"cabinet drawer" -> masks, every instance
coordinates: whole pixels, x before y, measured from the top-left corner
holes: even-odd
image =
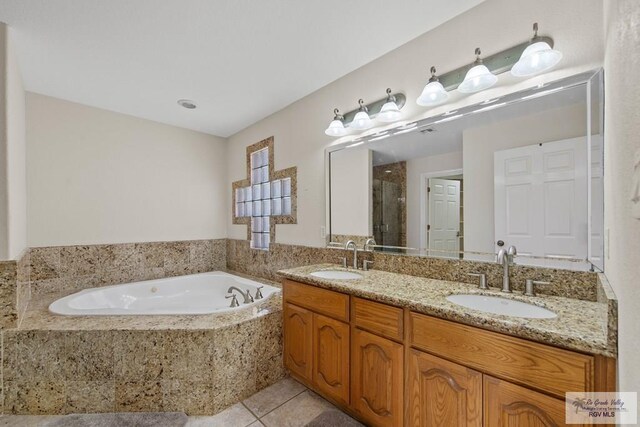
[[[349,322],[349,296],[344,294],[289,280],[284,280],[284,298],[286,302],[290,302],[313,311],[333,318],[339,320]]]
[[[359,298],[352,298],[354,322],[356,326],[382,336],[399,341],[403,341],[403,310],[399,308]]]
[[[593,357],[517,338],[411,312],[410,319],[410,332],[409,337],[411,345],[442,357],[495,376],[544,391],[563,398],[566,391],[594,391],[594,362]]]

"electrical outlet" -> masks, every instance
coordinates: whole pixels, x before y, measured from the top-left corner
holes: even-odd
[[[326,238],[326,228],[325,226],[321,226],[320,229],[320,237],[322,238]]]

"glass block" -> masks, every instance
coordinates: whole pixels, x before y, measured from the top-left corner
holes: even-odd
[[[271,215],[271,204],[270,200],[263,200],[262,203],[262,214],[263,216],[267,216]]]
[[[282,180],[282,196],[285,197],[291,196],[291,178],[286,178]]]
[[[270,234],[268,233],[263,233],[262,236],[262,247],[266,249],[268,249],[270,244]]]
[[[262,230],[262,222],[261,217],[255,217],[251,218],[251,228],[252,232],[261,232]]]
[[[236,212],[235,216],[238,217],[244,217],[245,215],[245,211],[244,207],[245,203],[243,202],[238,202],[240,203],[236,203]]]
[[[268,149],[264,149],[260,151],[261,163],[262,166],[270,164],[269,163],[269,153]]]
[[[253,185],[252,188],[253,197],[252,199],[253,201],[260,200],[262,199],[261,192],[261,185]]]
[[[244,200],[244,190],[241,188],[237,188],[235,191],[235,198],[236,202],[243,202]]]
[[[252,216],[262,216],[262,201],[257,200],[255,200],[251,203],[253,203],[253,209]]]
[[[270,219],[268,216],[264,216],[263,218],[262,216],[262,232],[270,232]]]
[[[256,169],[252,169],[251,172],[251,183],[254,184],[259,183],[260,181],[260,168]]]
[[[250,186],[248,187],[244,187],[244,201],[251,201],[253,200],[252,195],[252,190]]]
[[[281,200],[283,201],[282,211],[282,215],[291,215],[291,198],[289,197],[285,197]]]
[[[276,180],[271,183],[271,197],[276,198],[278,198],[282,196],[282,184],[281,180]]]
[[[254,152],[252,153],[251,154],[251,168],[254,169],[259,167],[263,165],[260,164],[261,157],[259,152]]]
[[[282,199],[280,198],[275,198],[271,200],[272,209],[271,210],[271,215],[282,215]]]
[[[254,248],[262,248],[262,233],[252,233],[252,243]]]
[[[262,198],[265,199],[270,199],[271,197],[271,186],[269,182],[264,182],[266,183],[261,184],[262,189],[261,187]]]
[[[269,180],[269,168],[268,166],[264,166],[260,169],[261,173],[261,182],[268,182]]]
[[[253,212],[252,206],[253,208],[253,202],[249,201],[244,203],[244,211],[245,217],[251,217]]]

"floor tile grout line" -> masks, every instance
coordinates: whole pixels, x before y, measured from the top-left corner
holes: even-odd
[[[309,389],[305,386],[303,390],[293,396],[280,404],[265,414],[261,417],[258,417],[258,420],[262,422],[262,418],[263,418],[270,414],[287,403],[303,393],[309,390]]]

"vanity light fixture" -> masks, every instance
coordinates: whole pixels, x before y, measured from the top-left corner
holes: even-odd
[[[374,125],[368,113],[368,108],[364,104],[363,99],[359,99],[358,104],[359,102],[359,109],[350,125],[350,127],[356,130],[363,130],[371,128]]]
[[[511,75],[518,77],[527,77],[549,70],[559,63],[562,58],[562,53],[552,48],[553,42],[546,38],[538,37],[538,23],[534,23],[533,26],[534,35],[518,61],[511,69]]]
[[[497,76],[492,73],[483,63],[482,59],[480,58],[481,52],[480,48],[476,48],[475,51],[476,59],[473,64],[473,67],[467,72],[463,81],[457,89],[462,93],[475,93],[490,88],[498,81]]]
[[[446,101],[448,97],[448,94],[436,75],[436,69],[433,65],[430,70],[431,74],[429,81],[416,101],[419,106],[434,106],[442,103]]]
[[[345,129],[343,121],[344,117],[339,113],[339,109],[335,108],[334,111],[334,118],[325,131],[325,134],[329,136],[339,137],[347,134],[347,130]]]
[[[378,120],[389,123],[399,120],[403,116],[397,104],[396,103],[396,99],[392,92],[390,88],[386,89],[387,98],[380,111],[377,116]]]

